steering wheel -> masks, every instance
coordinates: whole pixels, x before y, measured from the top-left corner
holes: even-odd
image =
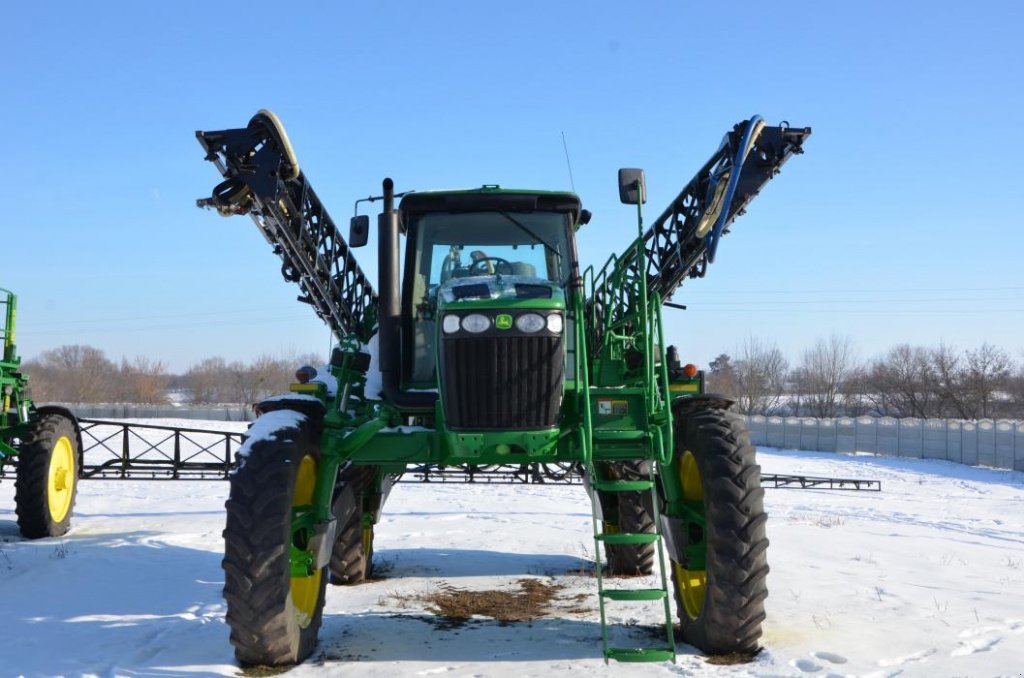
[[[472,275],[492,275],[496,273],[503,275],[512,275],[513,269],[510,262],[500,257],[485,256],[475,260],[469,265],[469,270]]]

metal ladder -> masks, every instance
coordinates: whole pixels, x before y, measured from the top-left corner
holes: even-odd
[[[603,651],[606,664],[610,658],[622,662],[653,662],[674,661],[676,655],[673,622],[670,606],[660,524],[660,515],[653,477],[643,480],[599,480],[593,464],[587,464],[588,480],[592,489],[591,495],[592,513],[595,544],[595,572],[597,580]],[[663,600],[665,619],[665,644],[651,647],[614,647],[609,644],[608,624],[605,607],[607,601],[622,602],[643,602]],[[660,572],[660,588],[606,588],[602,568],[602,544],[623,545],[640,545],[656,543],[658,565]],[[651,492],[654,511],[655,532],[649,533],[605,532],[598,514],[599,492]]]

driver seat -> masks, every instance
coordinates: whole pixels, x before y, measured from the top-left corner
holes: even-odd
[[[512,275],[528,277],[536,277],[536,269],[534,265],[524,262],[511,262]]]

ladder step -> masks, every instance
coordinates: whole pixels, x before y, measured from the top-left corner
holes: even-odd
[[[595,539],[602,541],[607,544],[619,545],[624,544],[643,544],[654,543],[658,541],[659,537],[658,533],[604,533],[595,535]]]
[[[657,528],[661,523],[658,509],[659,503],[653,478],[598,480],[598,469],[591,464],[586,469],[592,503],[596,559],[595,573],[597,580],[603,654],[606,662],[613,659],[619,662],[671,662],[676,658],[672,616],[669,607],[669,596],[663,576],[660,588],[604,588],[600,545],[631,545],[656,544],[659,563],[664,570],[665,564],[661,536]],[[642,601],[659,602],[664,606],[665,628],[664,646],[658,640],[650,639],[651,647],[611,647],[609,643],[609,622],[606,616],[607,601]],[[620,493],[636,492],[638,500],[642,498],[641,493],[648,493],[653,502],[655,532],[624,532],[602,531],[598,505],[598,491]],[[600,442],[599,435],[610,437],[617,436],[632,437],[637,443],[604,443],[607,448],[630,451],[648,445],[654,438],[643,431],[611,430],[594,430],[594,443]],[[628,494],[619,494],[620,501],[633,498]],[[606,528],[616,528],[605,523]],[[624,639],[620,642],[634,642]]]
[[[609,600],[620,601],[648,601],[661,600],[667,597],[667,592],[661,589],[614,589],[602,591],[602,595]]]
[[[593,488],[600,491],[617,492],[643,491],[650,490],[653,486],[653,482],[648,480],[643,480],[621,481],[617,480],[615,481],[597,481],[592,483]]]
[[[672,661],[675,657],[675,653],[674,649],[668,648],[608,648],[605,652],[606,658],[615,660],[621,662],[655,662]]]

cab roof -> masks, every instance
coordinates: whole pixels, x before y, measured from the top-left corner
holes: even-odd
[[[479,188],[452,190],[415,192],[405,195],[400,202],[399,208],[402,214],[403,227],[415,215],[430,212],[470,212],[493,211],[520,212],[547,211],[562,212],[570,214],[573,224],[578,220],[581,207],[580,199],[575,193],[516,189],[504,189],[496,185],[485,185]]]

